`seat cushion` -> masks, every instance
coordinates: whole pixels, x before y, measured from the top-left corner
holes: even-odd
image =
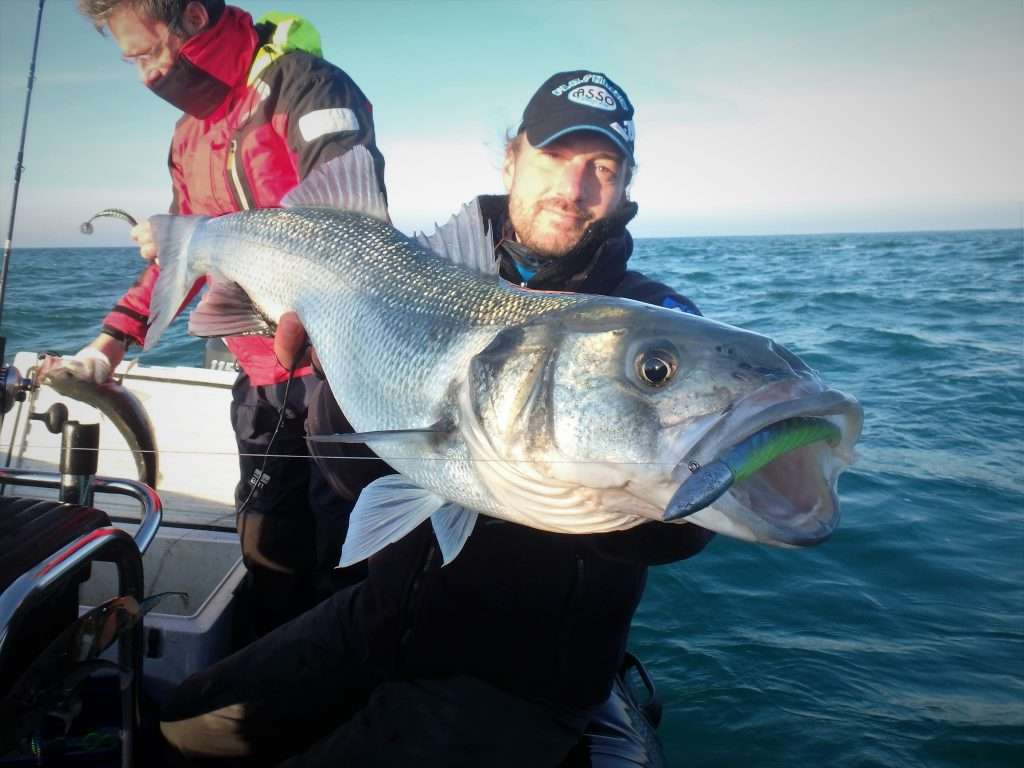
[[[110,525],[110,520],[105,513],[97,509],[48,500],[2,496],[0,500],[0,593],[23,573],[77,538],[93,530]]]

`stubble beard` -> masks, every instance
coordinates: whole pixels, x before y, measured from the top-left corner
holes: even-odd
[[[530,205],[512,196],[509,201],[509,215],[518,240],[539,257],[554,258],[565,255],[578,243],[592,219],[592,214],[573,203],[557,198],[549,198],[538,201]],[[555,209],[579,218],[578,226],[568,229],[546,227],[539,221],[545,210]]]

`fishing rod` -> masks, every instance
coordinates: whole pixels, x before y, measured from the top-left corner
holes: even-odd
[[[43,9],[46,0],[39,0],[33,45],[28,76],[26,98],[22,121],[20,138],[15,170],[13,190],[7,235],[5,241],[2,266],[0,266],[0,327],[2,327],[3,310],[7,284],[20,182],[23,169],[24,150],[31,99],[35,78],[36,64]],[[0,335],[0,363],[1,365],[5,351],[5,339]]]
[[[0,329],[2,329],[3,308],[5,299],[20,181],[23,168],[24,149],[33,87],[42,17],[45,0],[39,0],[33,44],[28,77],[26,98],[22,121],[21,132],[15,170],[11,207],[2,261],[0,265]],[[31,382],[22,378],[17,370],[13,366],[7,366],[4,362],[6,351],[6,339],[0,331],[0,425],[3,424],[4,415],[13,407],[14,402],[22,402]],[[9,450],[6,463],[9,465],[11,455]]]

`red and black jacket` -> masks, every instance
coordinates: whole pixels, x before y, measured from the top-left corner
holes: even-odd
[[[272,25],[254,25],[248,14],[230,5],[210,28],[187,41],[180,51],[194,66],[229,86],[223,103],[204,119],[185,114],[176,125],[168,160],[173,186],[172,213],[215,216],[255,208],[272,207],[315,167],[344,153],[353,146],[364,145],[375,159],[379,182],[383,191],[384,158],[376,147],[371,104],[349,76],[323,59],[302,51],[283,52],[271,43]],[[144,343],[151,295],[160,269],[154,265],[147,268],[104,320],[103,331],[128,343]],[[268,385],[286,380],[289,373],[276,362],[271,338],[250,336],[225,339],[254,385]],[[201,288],[201,282],[195,285],[190,298]],[[297,371],[300,376],[312,372],[308,368]]]

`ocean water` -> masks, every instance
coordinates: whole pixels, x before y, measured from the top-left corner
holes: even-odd
[[[691,296],[708,316],[771,335],[805,359],[834,386],[857,396],[867,413],[857,463],[840,481],[844,520],[829,542],[809,550],[778,550],[719,537],[697,558],[653,569],[631,636],[631,646],[653,675],[665,708],[660,735],[672,766],[1024,766],[1024,233],[1018,231],[964,232],[638,240],[634,265]],[[9,357],[18,349],[73,351],[95,334],[103,315],[139,268],[133,250],[15,250],[2,326]],[[203,343],[187,337],[179,321],[146,362],[199,364]]]

